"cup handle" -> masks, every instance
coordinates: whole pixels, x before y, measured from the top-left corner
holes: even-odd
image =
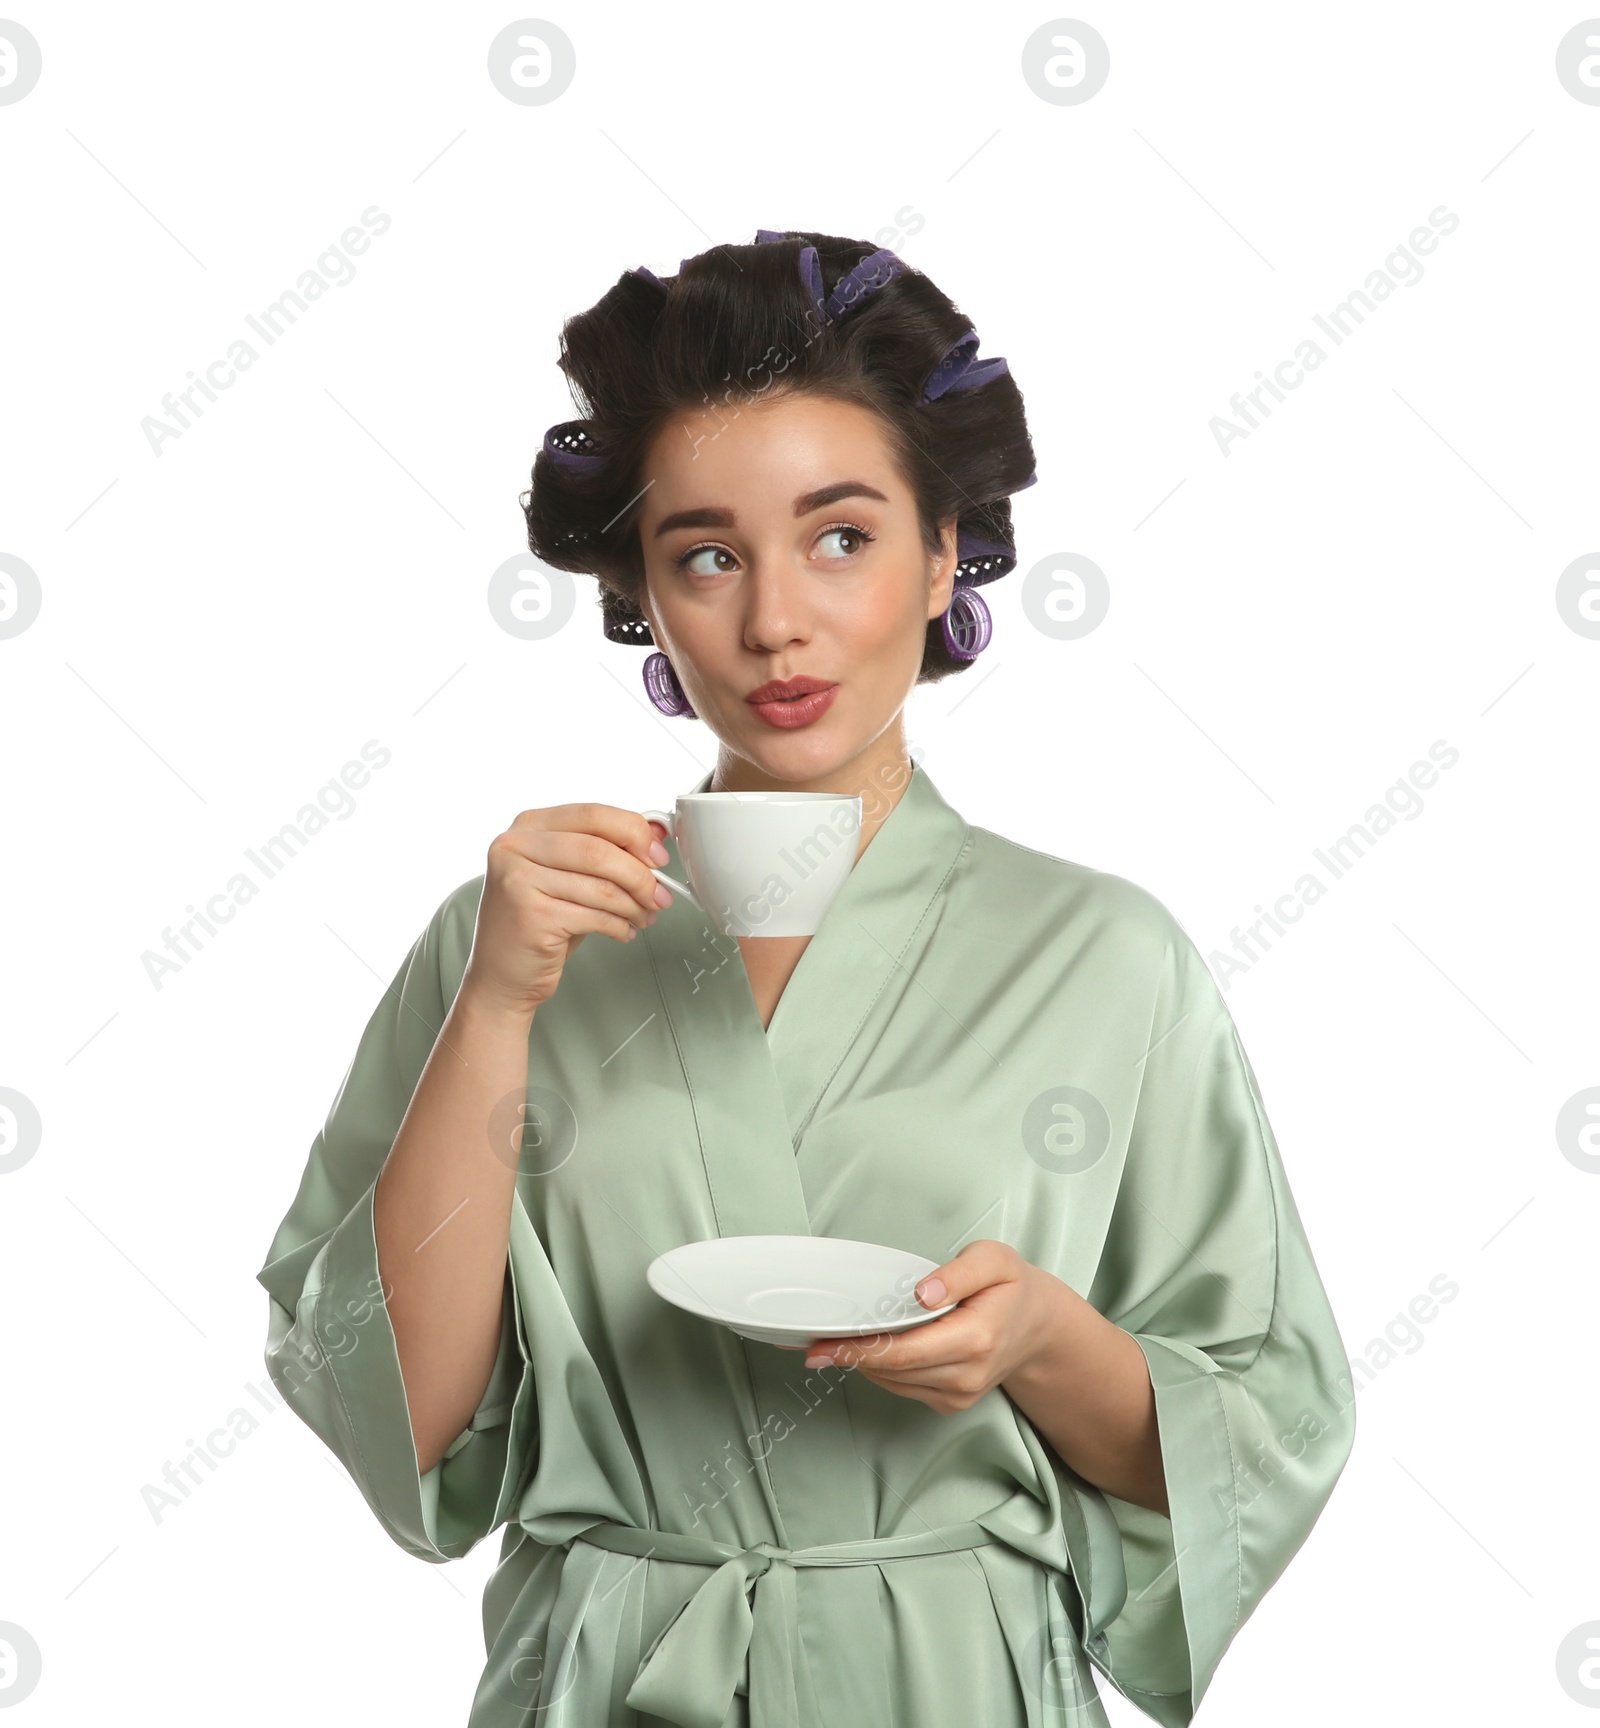
[[[693,892],[686,885],[658,868],[650,866],[651,872],[657,880],[675,892],[683,895],[698,908],[700,904]],[[675,838],[673,817],[664,811],[653,809],[647,809],[640,813],[647,819],[661,823],[668,835]]]

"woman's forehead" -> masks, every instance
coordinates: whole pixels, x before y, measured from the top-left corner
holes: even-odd
[[[850,402],[797,399],[724,413],[698,408],[673,416],[651,443],[643,470],[642,523],[649,534],[667,517],[688,510],[733,510],[741,519],[746,512],[788,517],[819,491],[849,482],[867,490],[858,500],[876,492],[884,503],[901,501],[907,490],[892,461],[880,419],[870,411]]]

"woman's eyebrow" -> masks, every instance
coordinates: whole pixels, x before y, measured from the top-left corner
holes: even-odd
[[[798,518],[848,497],[866,497],[888,502],[887,496],[875,487],[861,481],[847,480],[833,483],[798,496],[794,501],[793,514]],[[658,538],[676,528],[731,528],[737,526],[737,514],[731,508],[707,506],[674,512],[663,518],[654,531],[654,537]]]

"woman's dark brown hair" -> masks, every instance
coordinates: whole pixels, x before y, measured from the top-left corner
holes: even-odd
[[[593,306],[563,324],[560,360],[581,417],[558,428],[563,448],[602,459],[581,472],[540,449],[523,503],[530,549],[547,567],[596,576],[609,638],[648,644],[652,637],[637,603],[646,579],[637,521],[644,454],[661,427],[677,414],[712,409],[732,418],[748,402],[795,390],[858,404],[879,414],[892,455],[916,500],[923,539],[931,554],[941,549],[939,525],[953,520],[968,543],[1013,548],[1010,495],[1033,482],[1035,462],[1020,392],[1008,371],[925,402],[924,385],[972,323],[927,276],[909,266],[833,319],[821,317],[798,267],[803,246],[816,247],[826,294],[877,248],[867,242],[793,231],[781,240],[712,248],[683,262],[677,275],[661,281],[641,271],[627,271]],[[970,664],[949,654],[938,618],[929,622],[919,682],[934,682]],[[963,558],[958,577],[988,579],[1011,568],[1011,557],[976,552]]]

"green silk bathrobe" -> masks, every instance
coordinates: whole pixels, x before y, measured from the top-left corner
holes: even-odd
[[[420,1475],[393,1333],[379,1298],[373,1187],[469,958],[482,876],[445,899],[372,1015],[259,1277],[270,1296],[271,1378],[346,1468],[390,1538],[421,1560],[454,1560],[503,1526],[502,1556],[483,1597],[487,1654],[470,1728],[822,1728],[1105,1728],[1095,1672],[1166,1728],[1188,1724],[1228,1644],[1308,1535],[1350,1454],[1355,1417],[1347,1361],[1244,1050],[1203,958],[1163,904],[1130,881],[1039,853],[966,823],[918,766],[807,947],[764,1031],[739,950],[681,896],[634,942],[588,937],[533,1022],[501,1351],[480,1409],[437,1467]],[[974,1239],[1000,1239],[1068,1284],[1141,1344],[1155,1392],[1171,1519],[1106,1494],[1069,1470],[1000,1387],[953,1414],[685,1313],[651,1292],[644,1271],[654,1255],[694,1240],[749,1233],[817,1234],[889,1244],[943,1263]]]

